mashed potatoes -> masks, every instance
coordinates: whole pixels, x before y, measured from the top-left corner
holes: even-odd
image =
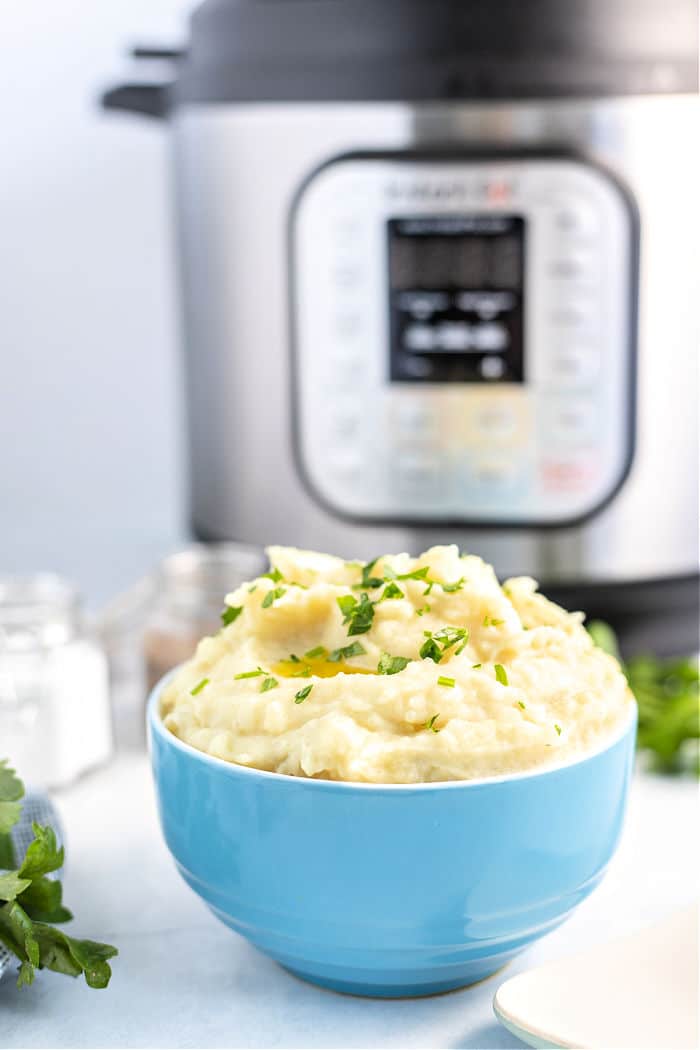
[[[513,578],[500,587],[492,568],[476,556],[460,556],[456,546],[434,547],[416,559],[404,554],[384,556],[365,566],[322,554],[281,547],[270,548],[271,572],[227,595],[221,632],[200,642],[197,652],[165,688],[161,706],[165,724],[182,741],[229,762],[297,776],[380,783],[412,783],[475,778],[541,767],[597,747],[630,719],[634,702],[617,662],[592,644],[579,613],[569,614],[537,593],[533,579]]]

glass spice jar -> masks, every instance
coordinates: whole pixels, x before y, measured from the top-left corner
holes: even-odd
[[[25,781],[35,786],[58,788],[107,759],[113,746],[106,657],[84,622],[79,593],[69,581],[49,573],[29,576],[0,578],[0,758],[7,758]]]

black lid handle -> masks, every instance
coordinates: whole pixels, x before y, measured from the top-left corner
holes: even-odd
[[[144,83],[126,83],[108,89],[101,95],[101,104],[104,109],[125,111],[161,119],[167,116],[169,109],[169,104],[168,100],[170,84]]]
[[[172,83],[134,82],[118,85],[105,91],[101,98],[102,107],[106,109],[127,111],[161,119],[166,117],[169,111],[169,94]],[[149,45],[135,45],[130,51],[132,58],[170,62],[176,62],[184,58],[186,53],[183,48]]]

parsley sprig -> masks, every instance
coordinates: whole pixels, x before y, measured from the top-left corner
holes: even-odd
[[[329,662],[341,662],[356,656],[363,655],[367,652],[359,642],[355,642],[350,645],[333,650],[329,653],[327,658]]]
[[[459,655],[469,642],[469,632],[467,628],[446,625],[435,633],[427,630],[423,632],[426,639],[419,650],[419,654],[422,659],[430,658],[436,663],[440,663],[444,655],[451,649],[456,646],[454,655]]]
[[[361,566],[361,581],[353,586],[355,590],[371,590],[396,581],[423,581],[426,585],[423,595],[429,595],[435,586],[439,586],[445,593],[455,593],[463,588],[465,581],[465,576],[453,582],[444,582],[430,577],[430,566],[425,566],[403,573],[397,573],[390,565],[385,565],[381,576],[374,573],[379,557]],[[385,592],[382,597],[405,597],[398,587],[388,596]]]
[[[337,603],[343,615],[343,625],[348,626],[348,636],[358,635],[369,632],[375,615],[374,603],[369,598],[367,593],[363,592],[358,600],[354,595],[343,595],[337,598]]]
[[[73,939],[52,924],[71,921],[72,913],[62,904],[62,886],[60,880],[47,877],[64,865],[64,849],[58,848],[53,828],[32,823],[34,839],[28,846],[21,864],[17,868],[10,831],[20,818],[24,786],[5,760],[0,760],[0,867],[7,869],[0,876],[0,943],[19,959],[18,987],[32,984],[36,969],[46,968],[73,977],[83,974],[88,985],[93,988],[106,988],[112,974],[108,960],[119,953],[115,947],[97,941]]]
[[[411,662],[410,659],[400,656],[392,656],[385,652],[381,654],[377,670],[380,675],[392,675],[403,671],[407,665]]]
[[[638,710],[637,747],[649,755],[653,769],[666,773],[693,772],[700,776],[700,675],[697,658],[677,658],[663,659],[650,654],[636,656],[623,664],[614,632],[611,627],[602,621],[592,621],[588,626],[589,633],[598,646],[621,661],[623,670],[637,702]]]

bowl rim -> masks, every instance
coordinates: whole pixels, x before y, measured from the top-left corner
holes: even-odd
[[[630,733],[635,736],[638,710],[636,700],[631,703],[628,717],[594,749],[553,764],[515,772],[470,779],[407,783],[384,783],[332,780],[283,774],[234,763],[207,753],[182,740],[165,727],[159,708],[159,702],[164,688],[180,668],[176,667],[161,678],[151,690],[147,703],[146,716],[149,751],[152,752],[151,733],[155,733],[165,742],[174,749],[234,776],[300,785],[312,785],[312,790],[327,790],[346,791],[352,789],[396,793],[406,792],[466,789],[530,779],[556,773],[592,760],[612,749]]]

